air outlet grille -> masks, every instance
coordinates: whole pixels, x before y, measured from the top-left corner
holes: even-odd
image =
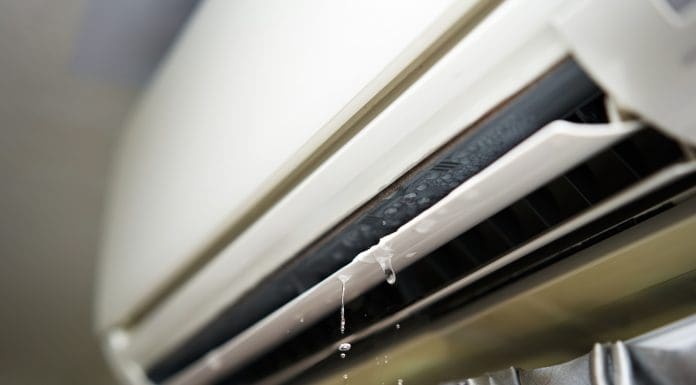
[[[494,260],[562,224],[663,169],[684,159],[680,145],[651,129],[643,129],[612,147],[596,155],[495,214],[416,262],[398,274],[397,284],[393,286],[383,283],[346,304],[347,335],[366,328],[484,266]],[[565,255],[618,232],[668,207],[658,203],[694,185],[694,175],[649,196],[644,197],[548,245],[529,256],[472,286],[464,295],[437,305],[407,321],[402,326],[407,330],[422,323],[460,307],[482,293]],[[332,345],[342,337],[337,327],[340,314],[336,312],[279,346],[273,351],[219,382],[219,384],[252,383],[292,365],[298,361]],[[372,342],[368,339],[350,354],[359,354],[360,349],[369,350]],[[336,357],[323,361],[321,366],[339,365],[342,361]]]
[[[377,243],[380,238],[392,232],[434,204],[462,183],[477,174],[548,123],[560,119],[589,123],[606,123],[602,93],[573,60],[567,59],[534,83],[447,144],[369,202],[341,224],[324,235],[310,247],[223,311],[214,319],[147,370],[148,377],[155,382],[162,382],[195,362],[207,353],[220,346],[318,283],[348,263],[359,253]]]

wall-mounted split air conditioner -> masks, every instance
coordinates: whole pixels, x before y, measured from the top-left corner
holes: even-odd
[[[106,354],[124,383],[177,385],[226,384],[441,383],[517,366],[530,369],[562,363],[590,351],[595,342],[626,341],[696,312],[696,254],[694,199],[696,120],[692,107],[696,94],[696,3],[690,1],[568,0],[549,1],[487,0],[238,2],[210,0],[203,3],[131,116],[120,147],[112,182],[102,252],[96,320]]]

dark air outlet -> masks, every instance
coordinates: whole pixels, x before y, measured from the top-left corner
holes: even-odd
[[[255,288],[230,305],[202,328],[169,352],[163,358],[147,369],[147,375],[154,382],[161,382],[194,363],[210,351],[220,346],[318,283],[349,262],[360,252],[377,243],[380,238],[392,232],[434,204],[462,183],[478,173],[545,125],[558,119],[590,123],[605,122],[602,93],[573,60],[567,59],[518,94],[457,136],[333,229],[324,234],[309,247],[264,280]]]
[[[580,164],[480,223],[398,273],[397,284],[393,286],[383,283],[346,304],[347,334],[362,330],[446,286],[581,213],[590,209],[607,198],[635,184],[657,171],[682,159],[683,154],[678,144],[651,129],[644,129]],[[341,339],[338,327],[339,315],[337,311],[217,384],[251,383],[285,368]],[[502,277],[496,277],[495,284],[508,280],[542,261],[574,249],[576,245],[593,238],[600,239],[599,234],[610,235],[609,229],[619,231],[636,221],[625,222],[625,218],[634,216],[655,202],[646,198],[641,204],[589,225],[544,248],[536,259],[502,269]],[[465,304],[480,289],[471,289],[465,296],[443,305],[435,306],[432,311],[415,316],[416,320],[404,321],[405,327],[427,322],[438,313],[450,311]],[[368,350],[375,342],[368,339],[357,344]],[[324,365],[341,365],[340,359],[330,359]],[[485,288],[491,288],[492,282],[484,280]],[[351,350],[351,354],[359,354],[359,348]],[[693,177],[686,184],[693,184]],[[671,190],[663,193],[673,194]]]

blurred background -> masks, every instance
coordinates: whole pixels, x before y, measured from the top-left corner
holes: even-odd
[[[104,362],[92,328],[93,285],[102,209],[113,150],[128,111],[181,27],[195,7],[196,0],[61,0],[0,0],[0,258],[0,384],[24,385],[43,384],[115,384]]]

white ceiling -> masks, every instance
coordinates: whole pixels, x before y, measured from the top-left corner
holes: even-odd
[[[93,293],[94,262],[98,241],[101,209],[109,160],[122,121],[137,92],[136,88],[78,78],[71,70],[73,46],[85,8],[82,0],[0,0],[0,329],[0,384],[47,384],[94,385],[114,383],[103,362],[92,332],[91,304]]]

